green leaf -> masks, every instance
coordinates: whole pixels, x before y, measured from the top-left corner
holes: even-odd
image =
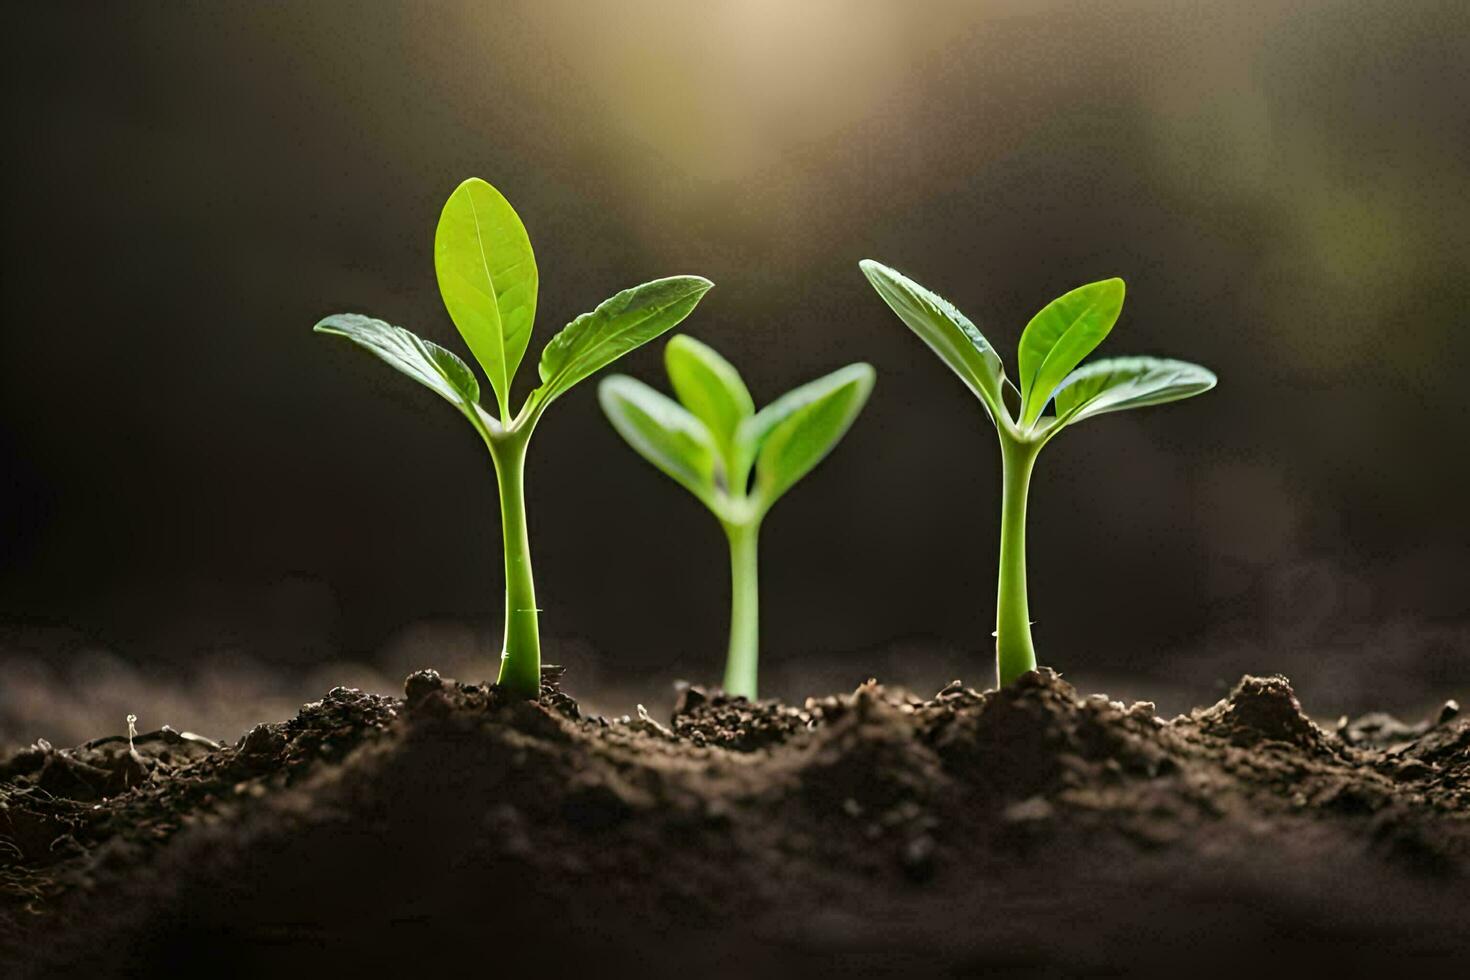
[[[478,382],[469,367],[455,354],[402,328],[360,314],[334,314],[323,319],[314,326],[314,331],[344,337],[366,349],[391,366],[428,387],[467,413],[473,412],[479,398]]]
[[[888,305],[965,383],[984,403],[993,420],[1005,416],[1003,395],[1004,369],[998,353],[969,319],[948,301],[892,269],[868,258],[859,263],[864,275]]]
[[[1022,425],[1034,425],[1059,384],[1106,337],[1120,314],[1124,298],[1124,282],[1114,278],[1079,287],[1051,302],[1032,318],[1023,332],[1018,350],[1022,403]]]
[[[534,396],[547,404],[585,378],[628,352],[655,338],[675,326],[687,316],[713,284],[699,276],[679,276],[656,280],[619,292],[592,311],[577,317],[553,338],[542,353],[538,370],[543,383]]]
[[[742,425],[741,440],[744,445],[760,445],[756,465],[756,492],[761,509],[765,510],[821,461],[844,435],[862,408],[873,386],[875,373],[870,365],[859,363],[848,366],[796,389],[774,402]]]
[[[1203,367],[1183,361],[1145,357],[1121,357],[1096,361],[1071,373],[1055,393],[1058,424],[1069,424],[1102,414],[1180,400],[1205,392],[1217,384],[1217,376]]]
[[[538,274],[528,234],[512,207],[494,187],[476,177],[461,183],[444,205],[435,235],[435,269],[443,301],[453,322],[487,375],[500,405],[502,418],[507,418],[512,380],[527,347],[534,319],[538,289]]]
[[[755,409],[752,397],[736,369],[712,348],[686,335],[672,337],[665,348],[665,364],[675,392],[682,404],[706,425],[719,446],[728,466],[733,464],[736,431],[740,423],[754,414]],[[739,482],[740,474],[730,474],[731,482]]]
[[[717,450],[713,439],[704,424],[679,404],[639,381],[623,375],[613,375],[603,380],[598,387],[599,402],[612,425],[633,449],[712,508],[716,508],[714,475]]]

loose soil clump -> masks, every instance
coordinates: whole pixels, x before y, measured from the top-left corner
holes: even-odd
[[[0,962],[4,976],[295,976],[460,968],[710,977],[1050,975],[1100,971],[1219,973],[1302,965],[1344,976],[1470,960],[1470,724],[1452,703],[1424,725],[1372,714],[1326,730],[1309,719],[1284,677],[1245,677],[1221,703],[1166,721],[1150,705],[1083,696],[1045,669],[997,693],[951,685],[927,699],[869,682],[851,693],[792,705],[742,700],[697,687],[681,689],[672,719],[586,717],[548,671],[539,702],[521,702],[423,670],[407,679],[403,700],[338,688],[285,723],[258,726],[231,746],[168,730],[60,750],[41,742],[0,762]]]

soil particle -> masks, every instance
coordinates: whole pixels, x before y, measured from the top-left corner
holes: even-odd
[[[709,745],[740,752],[749,752],[781,743],[812,724],[812,714],[774,701],[750,701],[743,697],[730,696],[719,690],[711,691],[696,685],[680,684],[672,717],[673,733],[696,746]]]
[[[1287,742],[1312,751],[1330,751],[1326,734],[1306,716],[1287,679],[1278,674],[1266,677],[1244,677],[1229,696],[1211,708],[1196,714],[1196,720],[1205,731],[1225,738],[1237,745],[1255,745],[1264,740]]]
[[[405,681],[405,702],[410,707],[418,706],[429,695],[442,691],[444,687],[444,682],[438,671],[431,669],[424,669],[411,674]]]
[[[4,976],[184,974],[259,976],[517,967],[657,976],[942,976],[1175,971],[1229,962],[1233,970],[1277,968],[1291,955],[1310,955],[1313,970],[1349,975],[1470,955],[1463,919],[1470,902],[1470,723],[1450,710],[1419,726],[1371,715],[1324,730],[1308,718],[1284,677],[1244,678],[1223,702],[1165,722],[1149,704],[1080,696],[1053,671],[1035,671],[999,693],[951,684],[929,699],[869,682],[844,695],[808,699],[799,707],[684,686],[670,720],[585,718],[550,669],[538,702],[509,701],[492,685],[462,684],[427,670],[409,676],[402,701],[338,687],[285,723],[259,725],[230,746],[165,731],[59,749],[40,742],[0,762],[0,962]]]

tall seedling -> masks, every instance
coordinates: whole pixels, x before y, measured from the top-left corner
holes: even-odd
[[[613,375],[599,384],[600,403],[614,427],[637,452],[700,499],[719,520],[728,538],[731,558],[732,593],[729,647],[724,684],[727,693],[754,699],[757,695],[758,651],[758,540],[762,520],[773,504],[835,447],[864,405],[875,379],[869,364],[853,364],[792,390],[757,412],[752,397],[736,369],[711,348],[687,336],[676,336],[666,345],[666,366],[678,403],[631,377]]]
[[[524,501],[524,469],[528,441],[546,407],[584,378],[680,323],[713,284],[697,275],[658,279],[623,291],[572,321],[552,338],[541,354],[538,371],[541,382],[512,415],[512,381],[529,343],[538,295],[538,270],[526,230],[507,200],[489,183],[473,177],[457,187],[442,210],[435,237],[435,268],[440,292],[451,319],[488,378],[496,400],[497,415],[480,406],[480,385],[471,369],[453,353],[402,328],[359,314],[332,314],[315,325],[315,331],[346,337],[455,405],[481,437],[493,458],[501,508],[506,583],[504,644],[498,684],[518,697],[536,698],[540,682],[539,626]]]
[[[1122,309],[1125,283],[1116,278],[1081,286],[1048,304],[1025,326],[1018,349],[1019,389],[1007,378],[1000,356],[972,322],[949,302],[892,269],[869,259],[859,263],[864,274],[889,307],[956,373],[982,403],[999,436],[1003,481],[999,571],[995,637],[998,682],[1002,687],[1036,666],[1027,595],[1025,537],[1027,496],[1034,463],[1042,447],[1067,426],[1106,413],[1174,401],[1202,393],[1217,384],[1214,373],[1191,363],[1147,357],[1119,357],[1077,366],[1109,334]],[[1016,403],[1014,415],[1007,398]]]

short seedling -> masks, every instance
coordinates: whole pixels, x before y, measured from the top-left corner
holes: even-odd
[[[346,337],[448,400],[465,416],[487,445],[497,474],[503,531],[506,591],[504,644],[498,684],[518,697],[536,698],[540,683],[539,627],[524,503],[524,466],[528,441],[545,408],[580,381],[626,353],[671,329],[691,312],[712,283],[695,275],[663,278],[624,290],[564,327],[543,350],[539,363],[540,386],[531,391],[517,414],[510,414],[512,380],[529,343],[538,295],[538,272],[527,232],[507,200],[486,181],[471,178],[455,189],[442,210],[435,237],[435,266],[440,292],[451,319],[488,377],[498,404],[498,417],[479,405],[479,384],[472,370],[457,355],[398,326],[357,314],[336,314],[319,321],[314,330]]]
[[[1047,305],[1026,325],[1018,348],[1020,390],[1007,378],[999,355],[971,321],[949,302],[888,267],[866,259],[859,266],[886,304],[961,378],[982,403],[999,434],[1003,480],[999,575],[995,634],[998,682],[1002,687],[1036,666],[1027,598],[1025,536],[1026,500],[1033,466],[1041,448],[1066,426],[1101,414],[1179,400],[1207,391],[1217,383],[1214,373],[1191,363],[1145,357],[1124,357],[1100,360],[1079,368],[1078,364],[1107,336],[1122,310],[1124,281],[1115,278],[1079,287]],[[1017,403],[1014,416],[1007,403],[1007,396]],[[1054,402],[1053,415],[1042,414]]]
[[[735,368],[713,349],[687,336],[676,336],[666,345],[666,366],[679,403],[629,376],[610,376],[599,384],[600,403],[615,428],[636,451],[696,496],[718,518],[730,542],[732,591],[729,649],[724,685],[727,693],[754,699],[757,695],[758,635],[758,538],[762,520],[775,501],[818,464],[843,436],[865,403],[876,376],[871,366],[857,362],[795,389],[757,412],[749,391]]]

